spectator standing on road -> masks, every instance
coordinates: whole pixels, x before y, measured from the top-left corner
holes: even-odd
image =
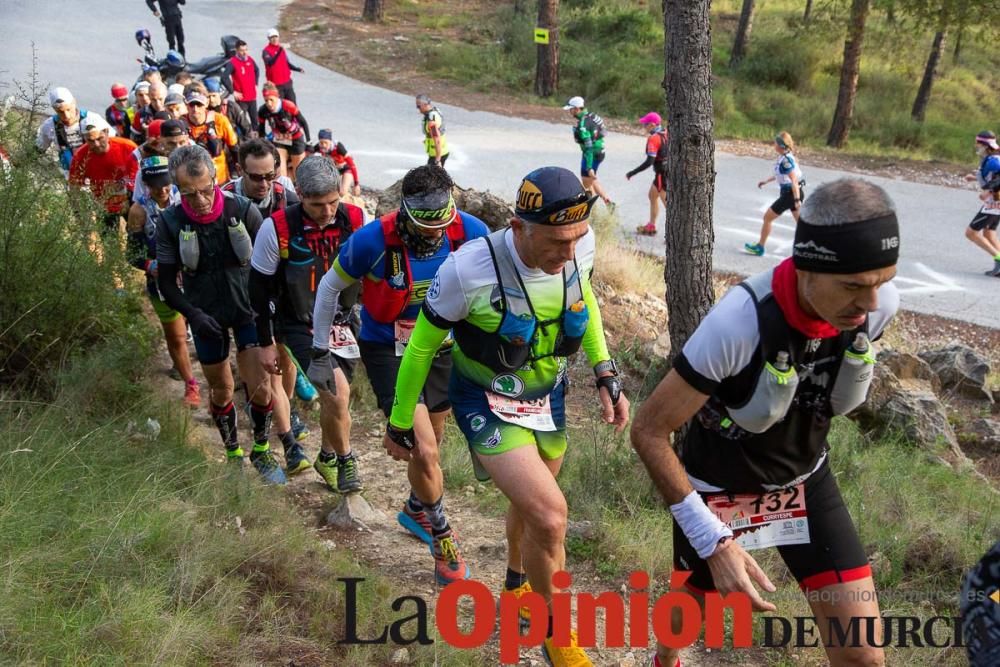
[[[976,245],[991,255],[995,265],[984,273],[989,276],[1000,277],[1000,243],[997,236],[997,229],[1000,222],[1000,146],[994,133],[990,131],[985,131],[978,134],[975,141],[975,150],[981,161],[977,171],[966,176],[967,181],[977,181],[981,190],[979,197],[983,203],[980,210],[966,229],[966,237]]]
[[[185,55],[184,40],[184,34],[182,24],[182,13],[179,5],[185,4],[187,0],[159,0],[160,11],[156,6],[157,0],[146,0],[146,4],[156,17],[159,18],[165,30],[169,49],[176,49],[181,55]]]
[[[655,236],[660,200],[666,205],[666,173],[668,142],[668,132],[662,125],[661,116],[655,112],[650,112],[638,120],[647,132],[649,136],[645,148],[646,158],[644,162],[626,174],[627,180],[650,167],[654,167],[654,178],[648,193],[650,205],[650,216],[647,224],[637,227],[637,233],[644,235]]]
[[[579,96],[573,96],[562,109],[569,112],[575,122],[573,129],[574,140],[580,145],[582,152],[580,171],[582,183],[586,189],[601,197],[606,206],[613,211],[614,203],[607,195],[597,177],[597,171],[605,158],[604,145],[605,128],[603,118],[587,110],[584,99]]]
[[[231,58],[226,68],[226,74],[231,80],[233,94],[239,106],[243,108],[252,119],[257,119],[257,85],[259,81],[259,68],[255,61],[249,56],[247,43],[239,39],[236,43],[236,55]]]
[[[427,165],[435,164],[444,167],[449,154],[442,115],[438,109],[432,102],[427,94],[416,95],[416,107],[423,116],[422,127],[424,135],[425,149],[428,155]]]
[[[303,69],[291,63],[284,48],[280,43],[280,38],[277,29],[272,28],[267,31],[268,45],[262,50],[262,60],[265,65],[265,79],[277,87],[280,97],[295,103],[296,99],[291,75],[292,71],[303,73]]]
[[[804,196],[803,189],[805,182],[798,164],[793,154],[795,145],[789,133],[783,131],[774,138],[774,148],[779,156],[774,166],[774,175],[758,183],[758,189],[775,180],[780,187],[779,198],[774,201],[764,214],[759,240],[756,244],[747,243],[743,246],[747,253],[761,257],[765,251],[765,245],[771,231],[773,221],[785,212],[790,210],[797,224],[802,200]]]

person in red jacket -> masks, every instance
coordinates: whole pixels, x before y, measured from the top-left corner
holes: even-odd
[[[261,137],[267,135],[267,126],[270,127],[272,142],[278,150],[281,160],[278,170],[279,176],[287,176],[294,181],[296,168],[305,156],[306,145],[310,140],[308,123],[294,102],[281,99],[275,85],[271,83],[265,83],[263,92],[264,104],[258,111],[258,131]]]
[[[255,61],[249,56],[247,43],[239,39],[236,43],[236,55],[231,58],[225,70],[226,75],[230,80],[227,88],[231,89],[237,102],[247,113],[252,119],[257,117],[257,85],[259,81],[259,68]]]
[[[78,187],[88,186],[97,201],[103,206],[105,213],[103,220],[108,232],[118,232],[121,217],[127,213],[138,165],[134,153],[137,145],[128,139],[110,136],[108,123],[99,114],[90,114],[82,121],[81,130],[86,143],[74,152],[69,171],[69,184]]]
[[[291,63],[284,48],[279,42],[279,33],[274,27],[267,31],[268,45],[262,50],[262,59],[265,65],[265,79],[277,87],[280,97],[293,102],[297,102],[295,94],[291,75],[292,71],[303,73],[303,69]]]

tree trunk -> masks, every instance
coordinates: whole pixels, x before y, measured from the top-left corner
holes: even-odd
[[[827,141],[828,146],[839,148],[846,142],[850,130],[860,68],[865,25],[870,6],[870,0],[852,0],[848,34],[845,41],[840,83],[836,108]]]
[[[958,31],[956,38],[953,54],[953,65],[957,66],[960,65],[960,61],[962,45],[962,41],[965,30],[962,26]]]
[[[363,20],[367,22],[382,22],[384,19],[384,5],[383,0],[365,0],[363,12]]]
[[[930,97],[938,63],[943,52],[945,35],[945,31],[937,31],[934,37],[931,50],[925,68],[924,74],[911,111],[911,119],[923,123]]]
[[[539,6],[537,27],[549,29],[549,44],[536,44],[537,56],[535,87],[535,94],[541,97],[550,97],[556,93],[558,86],[559,62],[558,33],[558,0],[539,0]]]
[[[738,65],[745,55],[752,27],[753,16],[755,8],[755,0],[744,0],[740,17],[734,41],[729,67],[733,68]]]
[[[811,12],[813,7],[813,0],[806,0],[805,9],[803,15],[803,24],[808,24],[810,20],[811,16]]]
[[[665,65],[664,89],[668,103],[668,124],[670,135],[667,175],[666,232],[666,264],[665,273],[671,349],[674,354],[678,353],[710,308],[714,298],[712,282],[714,165],[713,114],[711,57],[712,53],[709,17],[710,0],[663,0],[665,35],[664,53]]]

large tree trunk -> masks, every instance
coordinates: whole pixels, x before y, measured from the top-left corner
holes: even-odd
[[[734,41],[729,67],[733,68],[744,58],[752,27],[753,16],[755,8],[755,0],[744,0],[740,17]]]
[[[811,12],[813,7],[813,0],[806,0],[805,8],[802,19],[804,24],[808,24],[810,20],[811,16]]]
[[[365,0],[363,12],[363,20],[367,22],[382,22],[384,19],[384,5],[383,0]]]
[[[558,32],[558,0],[539,0],[539,9],[537,27],[549,29],[549,44],[536,44],[537,54],[535,93],[541,97],[550,97],[556,93],[558,86],[559,63]]]
[[[943,51],[945,38],[945,31],[937,31],[934,37],[931,50],[925,68],[924,74],[911,111],[911,119],[923,123],[930,98],[937,67]]]
[[[865,25],[870,6],[870,0],[852,0],[848,33],[845,43],[843,60],[837,104],[827,142],[828,146],[839,148],[846,142],[850,130],[860,68]]]
[[[668,105],[668,125],[670,132],[666,213],[666,262],[665,275],[671,348],[673,354],[678,353],[710,308],[714,298],[712,282],[714,163],[712,80],[711,62],[712,50],[709,18],[710,0],[663,0],[665,35],[664,55],[665,73],[664,88]]]

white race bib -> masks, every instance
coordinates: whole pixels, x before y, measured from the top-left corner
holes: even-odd
[[[504,421],[530,430],[551,432],[558,430],[553,418],[549,395],[534,400],[518,400],[490,392],[486,392],[490,409],[492,413]]]
[[[416,321],[414,320],[395,320],[394,325],[395,351],[395,356],[403,356],[406,347],[412,334]]]
[[[808,520],[805,499],[804,484],[800,483],[794,487],[760,494],[736,494],[732,496],[723,493],[707,496],[707,506],[733,531],[735,540],[746,551],[774,546],[810,543]]]
[[[360,359],[360,349],[352,330],[348,325],[334,325],[331,330],[329,347],[332,353],[344,359]]]

